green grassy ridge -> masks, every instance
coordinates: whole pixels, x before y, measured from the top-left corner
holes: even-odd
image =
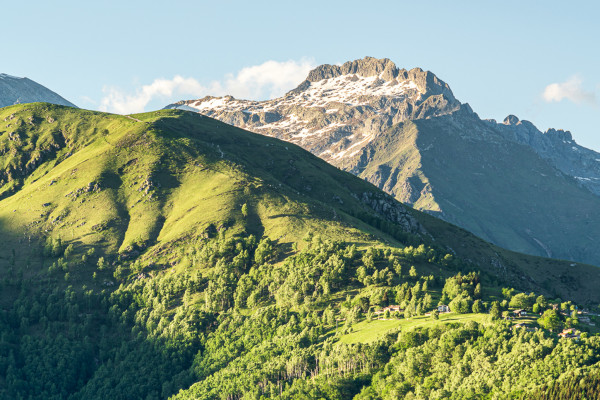
[[[0,220],[3,230],[14,239],[3,242],[3,254],[9,254],[15,248],[17,264],[39,264],[43,261],[34,252],[19,245],[25,236],[72,243],[83,251],[90,247],[101,249],[104,254],[117,254],[154,245],[165,248],[183,238],[202,235],[209,226],[226,227],[233,233],[247,232],[285,242],[299,242],[308,230],[365,245],[377,237],[389,241],[394,240],[348,215],[368,211],[348,192],[348,186],[359,192],[374,189],[338,170],[334,177],[320,172],[327,164],[295,147],[287,146],[276,140],[234,129],[210,119],[177,111],[164,111],[139,115],[131,118],[88,112],[41,104],[5,108],[0,117],[13,115],[22,120],[34,115],[34,121],[52,119],[60,126],[24,126],[22,134],[37,144],[54,131],[71,132],[64,141],[73,145],[65,147],[31,171],[23,171],[23,187],[15,194],[1,201]],[[251,213],[246,220],[241,214],[241,208],[247,202]],[[29,145],[19,149],[22,159],[30,154]],[[63,159],[61,152],[71,151],[71,155]],[[77,119],[93,120],[84,125]],[[353,224],[361,225],[360,230],[353,228]],[[94,123],[104,128],[99,132]]]
[[[125,126],[133,128],[134,122],[125,117],[106,118],[102,113],[52,105],[43,103],[33,103],[24,105],[18,105],[2,108],[0,115],[0,154],[2,154],[1,167],[0,191],[5,196],[11,193],[8,180],[12,178],[15,182],[11,185],[16,188],[22,185],[34,182],[73,153],[106,135],[107,130],[121,130]],[[57,110],[60,110],[60,118],[55,118]]]
[[[25,183],[13,194],[0,201],[0,303],[0,384],[0,396],[16,398],[27,395],[39,398],[165,398],[177,394],[181,398],[213,398],[244,393],[274,397],[286,390],[286,398],[311,397],[348,398],[358,393],[395,354],[390,340],[346,345],[330,335],[337,317],[349,322],[364,299],[380,306],[399,297],[421,309],[427,295],[439,296],[445,278],[480,268],[485,300],[495,300],[496,291],[514,281],[519,288],[538,287],[529,275],[525,261],[565,263],[505,252],[454,226],[422,213],[409,210],[425,229],[410,238],[435,247],[409,248],[388,233],[393,227],[361,200],[362,193],[374,193],[377,205],[388,198],[370,184],[335,168],[295,146],[240,130],[198,115],[179,111],[162,111],[126,117],[91,112],[88,118],[99,118],[108,131],[74,131],[80,141],[68,157],[52,156],[22,176]],[[77,112],[61,107],[36,104],[8,109],[9,114],[52,112],[52,118],[67,127],[77,125]],[[324,373],[315,380],[329,395],[296,386],[316,384],[305,372],[319,359],[323,360]],[[336,372],[358,359],[365,361],[362,372]],[[582,286],[577,296],[592,301],[598,293]],[[462,282],[464,291],[474,293],[477,275]],[[23,133],[34,138],[40,134],[35,126],[27,125]],[[359,279],[359,269],[367,266],[369,275]],[[470,332],[478,326],[470,321],[464,324]],[[574,270],[580,274],[589,267],[580,266]],[[499,267],[490,258],[496,256],[503,266]],[[449,327],[461,336],[463,328]],[[444,257],[454,250],[457,257]]]
[[[59,131],[65,138],[65,146],[22,176],[23,185],[16,193],[0,201],[0,227],[7,239],[0,244],[0,264],[31,273],[48,267],[52,260],[40,254],[38,245],[58,240],[74,245],[77,257],[92,248],[114,260],[117,254],[137,254],[163,265],[177,263],[177,243],[205,235],[208,227],[226,228],[230,234],[250,233],[288,244],[300,243],[308,231],[364,246],[380,243],[399,245],[396,240],[371,224],[379,217],[357,197],[362,193],[380,193],[372,185],[333,167],[295,145],[245,131],[197,114],[174,110],[164,110],[127,117],[86,111],[40,103],[8,107],[0,110],[0,122],[14,114],[14,120],[27,121],[32,117],[35,124],[21,123],[18,132],[29,141],[13,151],[23,159]],[[582,302],[599,300],[596,289],[600,277],[595,268],[583,265],[573,268],[567,262],[530,257],[497,248],[452,225],[413,210],[408,211],[429,233],[422,238],[443,249],[449,249],[487,273],[524,290],[536,290]],[[95,268],[89,264],[74,272],[83,283],[87,281]],[[0,137],[0,144],[11,143],[7,130]],[[240,212],[244,203],[250,208],[249,216],[245,219]],[[353,216],[371,215],[367,222]]]

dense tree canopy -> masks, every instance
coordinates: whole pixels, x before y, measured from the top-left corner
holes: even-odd
[[[86,261],[97,264],[99,273],[113,275],[120,285],[99,290],[58,290],[50,279],[41,288],[19,277],[2,282],[2,292],[17,293],[16,300],[0,313],[0,396],[5,398],[114,399],[149,398],[205,399],[220,398],[324,398],[328,399],[423,398],[474,398],[490,394],[500,398],[570,391],[570,377],[558,385],[554,382],[565,373],[584,373],[599,361],[600,343],[597,336],[584,337],[578,342],[557,339],[556,335],[542,329],[534,332],[513,329],[509,322],[499,320],[502,309],[500,302],[485,297],[486,292],[494,293],[493,281],[453,261],[454,272],[439,274],[441,264],[447,268],[447,255],[427,246],[358,250],[355,245],[325,240],[309,234],[302,250],[283,256],[283,249],[270,239],[249,235],[235,238],[220,234],[201,239],[183,252],[191,267],[184,271],[158,270],[137,261],[115,265],[90,251]],[[440,313],[433,308],[439,303],[448,303],[453,313],[491,313],[485,323],[439,324],[426,328],[393,330],[374,341],[350,344],[340,340],[360,323],[412,319],[432,311],[425,321],[440,322]],[[510,308],[548,307],[547,299],[504,289],[504,297],[510,296]],[[549,308],[538,321],[541,328],[555,330],[575,320]],[[70,269],[61,267],[64,250],[57,250],[57,260],[48,272],[50,278],[64,276]],[[391,304],[401,311],[377,311]]]

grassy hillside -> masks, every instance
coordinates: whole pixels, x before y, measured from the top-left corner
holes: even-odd
[[[523,255],[502,250],[453,225],[404,206],[363,180],[333,167],[296,146],[235,128],[197,114],[169,110],[130,116],[118,116],[38,103],[0,108],[1,193],[0,216],[0,398],[124,398],[320,398],[383,397],[381,381],[405,355],[423,345],[445,346],[439,335],[465,347],[489,337],[505,337],[520,343],[517,334],[497,321],[499,313],[519,306],[551,311],[552,301],[568,313],[571,307],[592,307],[600,301],[597,289],[599,274],[596,267]],[[553,371],[527,385],[514,381],[526,394],[541,389],[564,371],[572,372],[598,362],[593,355],[568,365],[562,356],[551,362]],[[391,328],[418,329],[419,341],[389,334],[389,326],[365,325],[374,311],[394,302],[404,310],[390,319]],[[405,375],[405,388],[389,387],[402,392],[444,393],[455,385],[455,377],[440,376],[436,387],[420,384],[429,372],[422,370],[422,376]],[[423,320],[423,314],[440,303],[449,303],[460,315],[449,325]],[[550,348],[563,355],[571,350],[547,332],[540,333],[543,350],[532,349],[539,366]],[[472,389],[505,395],[512,391],[473,376]],[[573,316],[556,316],[561,324],[592,332]],[[585,354],[596,354],[596,338],[590,337],[576,347]],[[447,362],[462,363],[462,353]]]
[[[380,319],[369,321],[362,321],[353,326],[353,332],[342,335],[339,342],[346,343],[372,343],[381,339],[391,332],[409,331],[411,329],[424,327],[429,328],[442,324],[454,323],[458,322],[463,323],[470,321],[475,321],[481,323],[487,323],[488,319],[486,314],[459,314],[449,313],[447,314],[442,314],[438,320],[434,320],[428,316],[416,316],[410,319]]]
[[[109,262],[136,256],[151,257],[156,265],[179,264],[179,255],[171,250],[177,243],[196,239],[224,229],[231,235],[244,233],[267,237],[290,248],[309,232],[317,232],[324,237],[354,243],[360,247],[380,243],[399,245],[398,238],[408,240],[405,233],[422,235],[416,242],[430,242],[465,259],[505,281],[533,290],[552,290],[554,295],[597,302],[595,287],[599,279],[596,269],[583,266],[574,269],[569,263],[531,258],[498,249],[453,226],[406,208],[368,184],[332,167],[296,146],[241,130],[202,116],[180,111],[164,110],[130,117],[110,115],[43,104],[31,104],[4,108],[0,114],[0,121],[5,121],[0,138],[4,176],[2,190],[6,197],[0,206],[0,224],[6,238],[0,245],[4,270],[25,270],[30,274],[48,267],[54,261],[48,256],[53,246],[72,247],[73,258],[94,250]],[[71,276],[84,281],[94,273],[89,262],[74,269]],[[389,223],[380,224],[380,219],[401,224],[401,230]],[[246,203],[247,216],[241,211]]]
[[[369,235],[374,229],[351,218],[346,214],[369,210],[350,194],[373,190],[341,172],[332,176],[320,172],[327,165],[295,147],[235,129],[209,119],[180,112],[164,111],[131,117],[113,116],[40,104],[3,108],[0,119],[8,119],[1,138],[5,176],[2,189],[5,195],[0,212],[2,228],[10,238],[2,243],[2,254],[8,254],[17,268],[28,265],[35,269],[44,263],[43,255],[36,254],[30,242],[36,240],[52,245],[60,240],[63,246],[74,245],[75,251],[84,252],[92,247],[106,255],[124,255],[153,246],[164,247],[188,237],[200,237],[212,229],[216,231],[226,228],[233,233],[246,232],[287,243],[297,242],[309,231],[319,231],[324,235],[363,244],[374,240]],[[241,214],[245,203],[248,215]]]

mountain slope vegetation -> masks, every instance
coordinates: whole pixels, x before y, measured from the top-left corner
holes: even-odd
[[[502,123],[480,119],[468,104],[461,104],[454,96],[448,85],[430,72],[415,68],[408,70],[397,68],[391,60],[367,57],[340,65],[320,65],[298,87],[279,98],[263,101],[241,100],[228,96],[183,101],[166,106],[198,112],[242,128],[297,144],[332,164],[367,180],[406,204],[460,226],[495,244],[518,252],[600,265],[600,249],[595,244],[599,223],[596,211],[600,206],[597,187],[600,180],[600,154],[575,144],[570,133],[552,129],[542,133],[530,122],[510,116]]]
[[[119,116],[39,103],[0,108],[0,151],[2,155],[0,224],[0,397],[57,399],[130,398],[379,398],[404,396],[430,398],[490,393],[503,397],[532,396],[551,391],[569,391],[572,374],[584,375],[591,386],[597,379],[597,339],[594,326],[579,323],[575,307],[590,309],[598,304],[598,268],[513,253],[489,244],[460,228],[404,206],[369,183],[333,167],[295,145],[245,131],[191,112],[168,110],[129,116]],[[553,304],[560,310],[539,322],[555,330],[517,331],[499,317],[517,308],[554,313]],[[557,328],[570,325],[582,331],[580,343],[555,337]],[[498,374],[492,379],[465,368],[473,358]],[[438,304],[449,304],[453,312],[436,320],[424,315]],[[516,360],[529,368],[525,374],[513,377],[507,368]],[[405,354],[420,354],[427,359],[419,368]],[[382,324],[371,333],[353,334],[369,323]],[[456,349],[440,359],[430,356],[440,349]],[[462,378],[470,383],[461,393],[453,389]],[[396,304],[393,314],[381,308]]]

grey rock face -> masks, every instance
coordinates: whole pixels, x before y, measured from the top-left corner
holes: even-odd
[[[524,120],[520,121],[516,116],[509,115],[501,125],[491,121],[486,122],[498,130],[506,139],[529,146],[540,156],[545,159],[564,174],[572,177],[582,186],[600,197],[600,153],[579,145],[573,140],[571,132],[562,130],[550,129],[545,132],[538,130],[531,122]]]
[[[73,107],[77,107],[73,103],[69,102],[59,95],[43,86],[27,78],[20,78],[5,74],[0,74],[0,107],[4,107],[15,104],[21,103],[44,102]]]
[[[316,82],[325,79],[334,78],[343,75],[351,75],[356,74],[364,77],[377,76],[381,75],[381,79],[390,80],[398,78],[399,70],[391,60],[387,59],[378,59],[371,57],[366,57],[363,59],[347,62],[340,66],[326,64],[319,66],[309,73],[307,80],[311,82]]]
[[[419,222],[404,208],[387,195],[373,192],[365,192],[360,196],[359,200],[387,220],[401,226],[405,232],[416,233],[426,234],[427,232]]]
[[[306,89],[306,83],[315,82],[347,75],[355,75],[368,78],[376,76],[384,82],[400,82],[407,81],[414,82],[418,88],[420,92],[430,95],[438,95],[442,94],[454,101],[455,99],[448,85],[439,79],[431,72],[416,68],[410,70],[400,69],[389,59],[378,59],[371,57],[366,57],[363,59],[347,62],[340,66],[327,64],[319,66],[310,72],[306,81],[299,86]]]
[[[380,133],[395,124],[410,119],[422,119],[447,114],[460,109],[461,105],[455,98],[449,86],[430,72],[415,67],[409,71],[397,68],[389,59],[365,58],[340,65],[322,65],[311,71],[305,81],[281,98],[261,102],[236,99],[230,96],[217,98],[209,96],[199,100],[184,101],[170,105],[165,108],[194,109],[203,114],[248,130],[285,140],[299,145],[336,166],[343,167],[346,159],[354,156]]]

